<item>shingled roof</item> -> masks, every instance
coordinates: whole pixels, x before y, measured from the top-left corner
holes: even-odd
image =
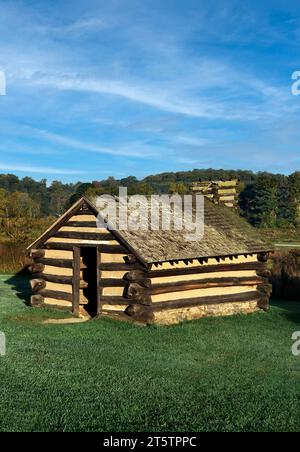
[[[175,230],[143,231],[119,230],[118,232],[131,248],[137,251],[139,255],[145,263],[152,263],[165,261],[182,260],[197,258],[222,257],[246,254],[251,254],[272,251],[272,245],[260,237],[259,231],[254,228],[236,213],[227,207],[215,204],[208,199],[204,198],[204,234],[202,240],[194,241],[187,240],[188,231],[184,230]]]
[[[123,245],[127,246],[138,258],[146,264],[168,261],[184,260],[201,258],[225,257],[238,255],[259,253],[272,251],[273,246],[261,238],[259,231],[255,229],[236,213],[227,207],[215,204],[208,199],[204,198],[204,235],[201,240],[193,241],[187,240],[187,230],[160,230],[156,231],[150,230],[122,230],[117,227],[116,231],[112,231]],[[82,198],[49,229],[31,245],[27,249],[42,245],[60,226],[85,205],[93,214],[98,215],[99,211],[88,199]]]

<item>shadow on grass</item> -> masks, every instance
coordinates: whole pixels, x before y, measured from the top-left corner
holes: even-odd
[[[14,275],[9,278],[5,281],[5,284],[9,285],[13,291],[15,291],[16,295],[21,301],[29,307],[30,303],[31,291],[29,283],[30,277],[27,269],[23,269]]]
[[[296,323],[300,325],[300,302],[294,301],[286,301],[274,299],[272,299],[270,303],[271,305],[281,309],[282,311],[282,315],[288,320],[294,323]]]

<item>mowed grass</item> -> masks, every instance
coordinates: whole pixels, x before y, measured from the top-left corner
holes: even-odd
[[[68,316],[63,313],[54,313],[48,310],[28,308],[22,300],[28,284],[24,277],[12,277],[1,275],[0,280],[0,330],[5,332],[7,340],[7,355],[0,358],[0,431],[150,431],[154,432],[199,431],[300,431],[300,357],[294,357],[291,352],[291,337],[293,332],[300,329],[300,302],[277,303],[266,313],[220,318],[209,318],[170,327],[142,327],[105,319],[70,325],[47,325],[40,323],[46,318]]]

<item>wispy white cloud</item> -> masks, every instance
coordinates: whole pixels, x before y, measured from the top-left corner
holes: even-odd
[[[178,157],[174,160],[178,163],[179,163],[187,165],[196,165],[199,167],[204,167],[209,164],[209,161],[205,159],[196,159],[185,157]]]
[[[79,76],[75,77],[61,74],[60,76],[42,75],[39,74],[31,80],[33,84],[57,89],[101,94],[121,97],[133,102],[141,103],[168,112],[176,113],[199,118],[213,118],[225,116],[222,106],[207,100],[202,100],[197,103],[192,102],[187,99],[182,100],[174,95],[173,96],[169,93],[156,87],[151,87],[151,84],[139,87],[137,83],[130,83],[116,80],[96,79],[92,79],[84,78]]]
[[[71,138],[67,136],[45,130],[27,126],[18,129],[18,134],[21,136],[29,136],[36,139],[57,145],[61,148],[61,144],[65,148],[74,149],[86,152],[90,152],[98,154],[107,154],[112,156],[131,157],[142,159],[163,159],[166,155],[171,153],[172,150],[166,147],[159,146],[159,149],[142,141],[137,141],[127,142],[121,145],[114,145],[113,147],[99,146],[99,144],[91,143],[87,141]],[[55,149],[55,152],[58,153],[59,149]],[[65,149],[63,149],[59,153],[63,153]]]
[[[174,141],[180,144],[181,144],[189,146],[196,147],[202,146],[208,143],[209,141],[208,139],[204,138],[199,138],[192,135],[190,136],[180,135],[176,135],[172,137]]]
[[[46,34],[52,34],[56,36],[70,35],[75,34],[80,34],[98,30],[104,29],[107,25],[104,20],[98,17],[88,17],[84,18],[81,18],[70,23],[64,24],[58,26],[46,25],[38,25],[34,27],[35,31]]]
[[[101,146],[90,142],[72,138],[59,134],[40,129],[30,127],[26,127],[25,130],[30,135],[45,141],[54,143],[54,144],[66,146],[66,147],[92,153],[112,155],[141,158],[154,158],[157,154],[158,150],[143,143],[136,142],[126,143],[120,146],[111,147]]]
[[[30,85],[54,89],[60,91],[67,91],[118,97],[133,103],[139,103],[155,109],[170,113],[194,118],[214,120],[248,120],[268,119],[280,117],[285,113],[293,113],[298,107],[292,106],[291,98],[288,91],[282,87],[273,85],[257,78],[250,74],[243,74],[236,69],[228,67],[221,80],[210,77],[214,70],[222,73],[216,61],[214,69],[212,63],[207,74],[208,68],[204,65],[202,73],[194,67],[195,74],[192,80],[189,76],[181,80],[143,80],[120,77],[119,79],[91,78],[79,73],[73,74],[69,72],[43,73],[35,73],[26,82]]]
[[[13,171],[25,173],[29,174],[30,173],[48,174],[53,175],[81,175],[87,173],[81,170],[77,170],[58,168],[42,166],[27,165],[11,164],[7,164],[0,161],[0,170],[7,171]]]

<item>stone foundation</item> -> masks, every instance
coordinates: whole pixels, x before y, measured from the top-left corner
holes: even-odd
[[[260,310],[257,306],[257,301],[252,301],[248,302],[220,303],[216,304],[196,306],[191,307],[172,309],[166,309],[154,313],[154,323],[164,325],[177,324],[187,320],[191,320],[211,316],[227,316],[237,314],[248,314]]]

